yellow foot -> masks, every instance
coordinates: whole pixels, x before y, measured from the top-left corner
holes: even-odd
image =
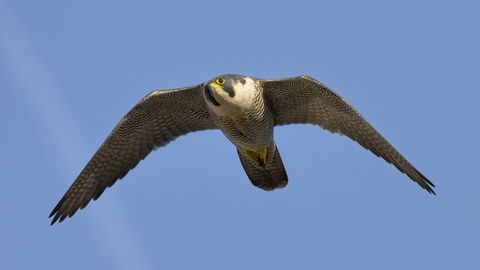
[[[245,149],[244,150],[245,153],[256,165],[261,166],[265,165],[267,160],[267,150],[266,148],[262,148],[257,152],[259,153]]]

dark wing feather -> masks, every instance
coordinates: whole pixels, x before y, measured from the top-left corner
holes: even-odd
[[[166,145],[180,136],[193,132],[217,128],[211,119],[204,100],[202,85],[185,88],[165,91],[154,91],[141,100],[117,125],[53,210],[49,217],[54,216],[52,223],[63,221],[67,217],[71,217],[79,209],[83,209],[92,199],[97,200],[107,187],[111,187],[117,180],[122,178],[153,150]]]
[[[432,188],[434,185],[423,175],[416,169],[381,135],[343,98],[332,90],[310,77],[306,76],[274,80],[264,80],[260,82],[263,89],[266,102],[273,112],[275,120],[275,125],[302,124],[312,124],[317,125],[331,132],[347,136],[386,161],[394,165],[397,169],[406,174],[414,181],[429,192],[435,194]]]

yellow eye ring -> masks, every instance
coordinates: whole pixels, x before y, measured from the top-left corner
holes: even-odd
[[[225,83],[225,79],[223,78],[217,78],[216,81],[217,84],[222,85]]]

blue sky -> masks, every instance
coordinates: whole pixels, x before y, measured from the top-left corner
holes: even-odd
[[[1,114],[0,269],[191,269],[478,269],[480,265],[479,169],[480,95],[480,1],[282,1],[256,1],[76,1],[0,1],[0,110]],[[310,75],[341,94],[418,169],[436,185],[437,196],[430,195],[393,167],[345,137],[331,134],[317,127],[299,125],[276,128],[275,138],[289,176],[289,185],[284,189],[266,193],[252,186],[239,162],[234,146],[218,131],[199,132],[185,136],[151,154],[122,180],[104,192],[101,198],[62,223],[50,226],[49,213],[120,119],[142,98],[153,90],[175,88],[199,84],[225,72],[264,78],[275,78]]]

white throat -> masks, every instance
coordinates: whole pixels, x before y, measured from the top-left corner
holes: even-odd
[[[246,80],[245,84],[243,84],[239,81],[234,84],[233,86],[235,93],[234,97],[230,97],[228,93],[224,91],[219,91],[214,95],[220,106],[215,106],[209,103],[209,107],[219,116],[231,116],[236,115],[243,114],[252,108],[255,97],[257,95],[258,89],[253,79],[248,77],[244,79]]]

